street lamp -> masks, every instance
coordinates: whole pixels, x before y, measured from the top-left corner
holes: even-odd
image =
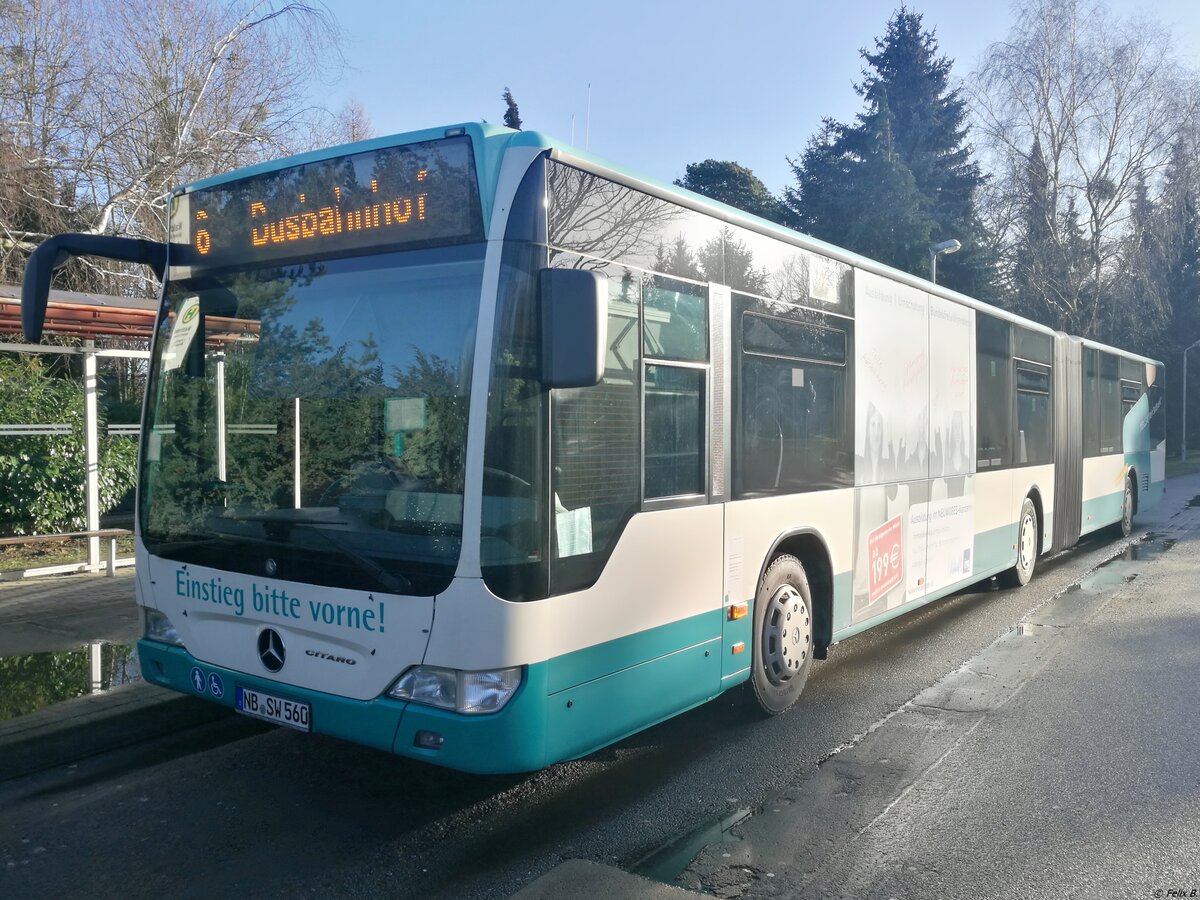
[[[1196,347],[1200,346],[1200,340],[1197,340],[1186,348],[1183,352],[1183,384],[1182,417],[1181,460],[1186,461],[1187,457],[1187,389],[1188,384],[1187,373],[1187,366],[1188,352]]]
[[[931,266],[931,282],[936,284],[937,270],[937,256],[944,254],[951,254],[956,252],[961,249],[961,243],[955,239],[949,239],[930,246],[929,251]]]

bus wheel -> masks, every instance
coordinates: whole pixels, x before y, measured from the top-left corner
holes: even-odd
[[[1020,587],[1026,585],[1032,578],[1037,561],[1038,539],[1038,518],[1036,509],[1031,499],[1026,498],[1023,503],[1020,516],[1017,546],[1017,560],[1015,566],[1002,574],[1002,580],[1008,587]]]
[[[776,715],[789,709],[800,696],[810,671],[813,651],[812,600],[807,578],[801,563],[792,555],[781,555],[773,560],[763,576],[755,598],[753,655],[751,681],[756,701],[763,712],[769,715]]]
[[[1133,479],[1127,476],[1125,480],[1120,525],[1120,529],[1122,536],[1129,536],[1133,530],[1134,502],[1134,492]]]

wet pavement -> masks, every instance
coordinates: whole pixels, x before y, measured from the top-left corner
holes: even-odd
[[[94,641],[74,649],[0,657],[0,723],[76,698],[103,693],[141,680],[137,657],[133,645]]]
[[[138,615],[134,603],[132,570],[128,570],[114,577],[90,575],[50,576],[0,584],[0,724],[85,695],[97,695],[141,680],[133,645],[138,631]]]
[[[89,643],[99,641],[131,645],[138,636],[138,612],[134,602],[134,577],[132,569],[121,569],[116,576],[90,575],[49,576],[21,581],[0,583],[0,658],[55,651],[72,650]]]
[[[1193,825],[1200,784],[1200,708],[1193,702],[1200,675],[1200,606],[1193,593],[1200,565],[1200,508],[1177,501],[1154,522],[1157,528],[1027,615],[995,643],[823,761],[811,777],[757,807],[677,873],[655,871],[655,875],[716,897],[933,897],[1187,896],[1200,886],[1200,837]]]
[[[134,574],[128,568],[113,576],[75,574],[0,583],[0,782],[67,764],[229,715],[225,710],[142,683],[134,645],[140,625],[134,598]]]
[[[1200,887],[1200,838],[1193,826],[1194,805],[1200,794],[1200,710],[1192,699],[1200,679],[1200,604],[1193,593],[1200,564],[1200,493],[1200,476],[1175,483],[1165,503],[1138,520],[1154,529],[1116,547],[1117,552],[1033,610],[977,656],[821,759],[810,777],[754,807],[742,808],[691,829],[638,860],[629,870],[648,879],[689,889],[691,897],[935,897],[1188,896]],[[629,874],[621,881],[594,880],[591,892],[577,890],[572,896],[650,898],[652,892]],[[557,869],[515,897],[550,897],[566,874]]]

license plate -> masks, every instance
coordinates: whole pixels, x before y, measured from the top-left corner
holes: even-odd
[[[305,732],[311,732],[311,712],[309,704],[290,700],[238,686],[236,690],[236,709],[244,714],[289,727]]]

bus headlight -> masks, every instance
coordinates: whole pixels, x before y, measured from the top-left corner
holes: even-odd
[[[143,608],[144,620],[144,635],[146,639],[182,647],[184,644],[173,624],[167,616],[155,609]]]
[[[460,671],[428,666],[415,666],[402,674],[387,694],[392,697],[467,714],[482,714],[496,712],[504,707],[520,685],[522,672],[520,667],[483,671]]]

